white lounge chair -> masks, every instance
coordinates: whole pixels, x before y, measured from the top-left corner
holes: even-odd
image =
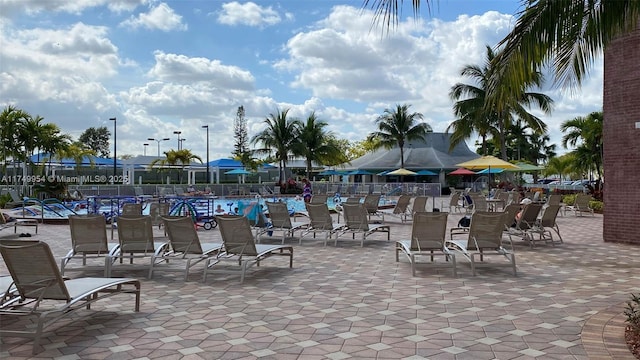
[[[374,233],[382,232],[387,234],[387,240],[390,240],[390,228],[388,225],[378,224],[369,224],[367,211],[363,204],[354,204],[344,203],[342,206],[345,222],[345,227],[341,234],[350,233],[354,239],[356,234],[361,234],[361,246],[364,246],[364,240],[370,235]],[[334,245],[337,245],[338,237],[336,237]]]

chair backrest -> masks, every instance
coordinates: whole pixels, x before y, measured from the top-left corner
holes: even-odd
[[[180,217],[166,216],[162,218],[172,249],[176,252],[187,254],[202,254],[203,252],[199,238],[192,217]]]
[[[510,203],[515,204],[519,204],[521,200],[521,194],[517,191],[511,191],[511,198]]]
[[[418,196],[414,198],[414,200],[412,209],[412,213],[418,212],[422,212],[426,211],[426,206],[428,198],[427,196]]]
[[[151,217],[142,215],[123,215],[118,218],[118,236],[121,253],[154,253],[153,232],[153,226]]]
[[[121,214],[124,215],[141,215],[142,213],[142,204],[138,203],[124,203],[122,207]]]
[[[365,196],[363,203],[368,213],[375,213],[378,211],[379,203],[381,196],[380,194],[369,194]]]
[[[249,221],[246,217],[226,215],[215,216],[220,229],[220,233],[223,241],[225,253],[232,255],[241,255],[256,256],[257,254],[256,245]]]
[[[322,204],[322,203],[326,204],[327,202],[328,197],[327,195],[315,194],[313,195],[312,196],[310,202],[316,204]]]
[[[510,204],[505,207],[503,211],[505,215],[504,220],[505,230],[509,228],[513,225],[515,224],[517,215],[520,210],[520,205],[518,204]]]
[[[488,205],[486,200],[484,196],[480,195],[473,195],[472,197],[473,203],[473,207],[474,211],[488,211]]]
[[[589,210],[589,203],[591,199],[591,196],[587,194],[582,193],[578,193],[576,196],[574,206],[583,211],[588,210]]]
[[[44,242],[32,240],[0,240],[0,252],[7,268],[15,282],[15,286],[22,297],[28,299],[36,299],[41,297],[42,299],[63,300],[70,301],[71,299],[54,257],[49,246]]]
[[[540,219],[540,226],[545,227],[555,227],[557,216],[559,212],[560,208],[560,205],[548,205],[543,211],[542,215]]]
[[[313,229],[324,230],[333,230],[333,221],[326,203],[320,203],[316,204],[312,203],[306,203],[306,207],[310,220],[310,224]]]
[[[449,205],[450,209],[459,205],[460,194],[461,195],[459,192],[453,192],[451,195]]]
[[[393,214],[404,214],[407,212],[408,204],[409,206],[411,200],[411,196],[409,195],[400,195],[396,204],[393,210]]]
[[[444,212],[437,212],[433,213],[422,211],[418,211],[413,214],[412,232],[411,239],[411,250],[415,251],[436,250],[442,250],[444,247],[444,243],[446,236],[447,221],[448,213]]]
[[[549,195],[547,202],[548,205],[560,205],[560,204],[562,200],[562,195],[556,194],[551,194],[553,195]]]
[[[69,218],[70,231],[73,249],[76,253],[107,254],[109,250],[108,245],[108,241],[106,227],[106,221],[104,215],[70,215]]]
[[[170,204],[166,202],[154,203],[149,204],[149,215],[151,219],[153,225],[159,225],[162,221],[162,216],[169,216]]]
[[[521,216],[517,223],[516,227],[521,230],[526,230],[532,227],[535,223],[542,207],[542,204],[532,203],[525,205],[521,211]]]
[[[501,247],[501,242],[504,225],[504,219],[505,213],[499,212],[494,212],[476,211],[472,215],[467,246],[467,250],[497,249]]]
[[[345,222],[347,227],[352,230],[363,231],[369,231],[368,218],[368,213],[366,209],[363,204],[352,204],[346,203],[342,205],[343,209]]]
[[[279,228],[292,228],[292,225],[288,209],[284,202],[266,202],[269,214],[270,221],[274,227]]]
[[[356,197],[349,197],[346,199],[346,203],[353,204],[359,204],[360,202],[360,198]]]
[[[502,192],[499,193],[497,198],[503,202],[503,206],[506,206],[508,202],[510,194],[507,192],[502,191]]]

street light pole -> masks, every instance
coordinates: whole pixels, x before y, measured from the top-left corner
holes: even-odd
[[[157,157],[160,157],[160,143],[163,141],[167,141],[171,139],[169,138],[156,139],[154,138],[149,138],[146,140],[152,141],[156,141],[157,143]]]
[[[207,164],[206,165],[206,172],[207,170],[206,177],[206,183],[210,185],[210,178],[209,159],[209,127],[208,125],[204,125],[201,127],[206,129],[206,160]]]
[[[109,119],[109,120],[114,122],[114,146],[113,165],[113,181],[115,184],[116,174],[116,168],[117,148],[117,131],[116,126],[117,122],[116,117],[114,117]]]
[[[146,156],[146,150],[149,145],[148,143],[143,143],[144,150],[143,151],[143,156]]]
[[[179,141],[179,150],[185,149],[184,148],[183,142],[187,140],[185,138],[181,138]]]
[[[175,131],[172,133],[177,134],[178,142],[178,146],[177,150],[180,150],[181,148],[181,141],[180,137],[181,131]]]

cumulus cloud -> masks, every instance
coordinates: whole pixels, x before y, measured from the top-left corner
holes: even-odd
[[[129,19],[122,22],[121,26],[137,29],[138,28],[143,28],[151,30],[160,30],[166,32],[175,30],[184,31],[188,29],[187,25],[182,23],[182,16],[178,15],[172,8],[165,3],[161,3],[150,8],[149,12],[141,13],[136,17],[132,16]]]
[[[219,13],[217,19],[219,23],[227,25],[242,25],[256,27],[262,27],[271,26],[281,22],[281,16],[271,7],[263,7],[251,2],[243,3],[235,2],[226,3],[222,5],[222,9]],[[291,14],[284,14],[289,20],[293,17]]]
[[[14,14],[23,12],[29,15],[36,15],[42,12],[56,12],[76,14],[80,14],[87,9],[106,5],[113,12],[131,11],[140,5],[146,4],[149,0],[76,0],[72,1],[60,0],[0,0],[0,8],[3,8],[0,12],[0,17],[10,17]]]

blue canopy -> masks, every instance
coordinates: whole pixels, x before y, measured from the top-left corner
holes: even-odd
[[[222,158],[211,161],[208,163],[210,167],[222,169],[243,169],[244,165],[239,161],[234,159],[228,158]],[[276,168],[275,166],[268,164],[262,164],[259,168],[266,169],[272,169]]]
[[[505,170],[501,168],[488,168],[477,172],[475,173],[477,174],[498,174],[503,172]]]
[[[235,169],[225,172],[226,175],[242,175],[251,174],[251,172],[244,169]]]
[[[338,171],[330,169],[331,170],[325,170],[319,173],[318,175],[324,176],[329,175],[342,175],[342,173]]]
[[[374,174],[366,170],[357,169],[359,170],[354,170],[350,172],[346,173],[346,175],[372,175]]]
[[[438,174],[434,172],[427,170],[421,170],[417,172],[416,175],[431,176],[437,176]]]

